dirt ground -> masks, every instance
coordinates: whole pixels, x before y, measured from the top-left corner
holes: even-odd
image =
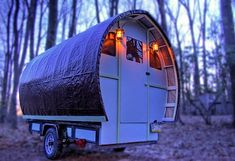
[[[228,116],[219,116],[213,117],[214,122],[212,126],[208,126],[204,124],[200,117],[182,117],[186,125],[183,126],[176,123],[172,124],[163,124],[162,131],[160,134],[160,138],[158,143],[153,145],[130,147],[123,152],[114,152],[111,150],[101,150],[91,149],[84,151],[79,150],[76,146],[70,146],[64,149],[60,160],[69,161],[73,161],[77,160],[84,161],[102,161],[106,160],[111,161],[129,161],[133,160],[138,161],[156,161],[160,160],[167,161],[173,161],[177,160],[181,161],[235,161],[235,129],[232,128],[230,122],[232,117]],[[12,130],[6,125],[0,125],[0,161],[42,161],[47,160],[43,154],[42,139],[36,134],[31,135],[28,131],[27,123],[19,119],[18,130]]]

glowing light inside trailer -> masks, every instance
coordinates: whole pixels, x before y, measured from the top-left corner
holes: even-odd
[[[117,40],[122,40],[123,39],[124,31],[123,29],[119,28],[117,29],[116,30],[116,36]]]
[[[158,44],[156,42],[154,43],[153,43],[152,47],[154,52],[158,52],[159,48]]]

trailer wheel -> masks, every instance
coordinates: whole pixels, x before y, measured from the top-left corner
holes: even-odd
[[[44,138],[44,150],[45,154],[48,159],[52,159],[52,160],[57,158],[59,157],[62,150],[62,143],[59,139],[57,135],[56,130],[55,128],[49,128],[46,133],[46,134]]]

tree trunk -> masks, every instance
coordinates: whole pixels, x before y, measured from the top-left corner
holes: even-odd
[[[100,23],[99,8],[98,0],[95,0],[96,16],[97,22],[98,23]]]
[[[45,49],[48,49],[55,45],[56,41],[57,27],[57,23],[58,19],[57,21],[58,11],[58,0],[49,0],[49,12],[48,25],[47,34],[46,45]]]
[[[136,1],[138,0],[133,0],[133,5],[132,9],[135,10],[136,10]]]
[[[158,5],[161,19],[161,27],[167,36],[168,33],[167,32],[166,15],[165,14],[166,10],[165,12],[165,7],[164,0],[157,0]]]
[[[75,34],[76,34],[76,20],[77,22],[76,18],[77,20],[76,16],[76,12],[77,0],[73,0],[72,9],[73,10],[72,15],[72,21],[70,26],[69,33],[68,37],[70,38],[71,37]]]
[[[207,6],[207,0],[204,0],[204,4],[203,13],[201,20],[201,24],[202,30],[201,28],[202,36],[202,41],[203,57],[203,73],[204,79],[203,77],[204,81],[204,91],[207,92],[208,92],[208,80],[207,65],[206,56],[207,58],[206,49],[206,43],[205,45],[206,39],[206,22]]]
[[[196,98],[200,93],[200,84],[199,73],[198,58],[197,47],[195,38],[194,27],[193,29],[194,24],[194,20],[192,16],[190,11],[189,4],[190,3],[188,0],[188,3],[184,2],[185,1],[180,0],[180,2],[184,7],[186,10],[188,17],[189,25],[190,29],[191,37],[193,47],[193,51],[194,67],[194,77],[193,75],[194,83],[194,94]]]
[[[10,7],[8,11],[7,18],[7,36],[7,50],[5,55],[4,66],[4,72],[2,85],[2,89],[1,93],[2,95],[1,100],[0,117],[0,123],[2,123],[6,120],[5,119],[7,112],[8,101],[6,96],[7,93],[8,81],[9,83],[8,79],[10,63],[11,53],[12,55],[10,48],[10,29],[11,25],[10,24],[12,11],[13,9],[14,1],[12,0],[11,3]]]
[[[44,0],[41,0],[40,3],[40,12],[39,23],[38,27],[39,26],[37,38],[37,42],[35,56],[37,56],[39,51],[39,48],[41,43],[42,35],[41,37],[42,26],[42,22],[43,16],[45,12],[47,7],[45,9],[43,8],[44,4]]]
[[[15,6],[14,17],[13,24],[14,42],[14,58],[13,56],[14,64],[14,75],[13,90],[10,104],[10,108],[8,117],[10,121],[11,125],[12,128],[16,128],[17,124],[16,117],[16,100],[17,86],[16,88],[18,77],[18,57],[19,59],[18,50],[18,19],[19,5],[19,0],[15,0],[16,5]]]
[[[20,73],[21,73],[23,68],[27,52],[29,35],[30,35],[30,30],[33,22],[31,17],[33,13],[36,9],[34,2],[32,0],[28,11],[27,22],[25,30],[24,41],[23,48],[21,56],[21,62],[20,59],[19,61],[20,57],[19,55],[20,51],[18,40],[18,37],[19,33],[17,27],[18,29],[17,20],[19,8],[19,1],[17,0],[16,3],[16,9],[14,17],[14,29],[13,29],[15,37],[14,48],[14,55],[13,60],[14,70],[13,89],[11,97],[11,100],[9,113],[9,117],[8,117],[11,123],[12,128],[16,128],[17,120],[16,116],[17,100],[17,94],[19,82]]]
[[[118,14],[118,6],[119,0],[109,0],[110,13],[110,17],[112,17],[117,14]]]
[[[62,39],[61,37],[62,41],[65,39],[65,34],[66,26],[67,18],[65,14],[63,17],[62,30],[62,37],[61,35]]]
[[[233,121],[233,125],[235,128],[235,37],[234,26],[232,9],[231,5],[231,0],[225,0],[227,1],[221,0],[220,1],[220,5],[222,24],[222,30],[224,34],[224,47],[228,64],[230,69],[230,74],[232,90],[233,111],[233,117],[234,117]]]
[[[34,53],[34,39],[35,23],[36,12],[37,6],[37,0],[31,0],[30,11],[29,10],[30,17],[31,18],[29,18],[31,22],[30,27],[30,60],[34,58],[35,54]]]
[[[185,106],[184,89],[183,72],[183,65],[182,54],[182,50],[181,43],[179,35],[179,30],[177,25],[180,9],[180,5],[178,2],[177,12],[176,10],[176,15],[174,16],[170,8],[166,5],[166,10],[169,15],[170,18],[173,23],[175,31],[176,38],[177,42],[178,54],[180,62],[180,69],[179,67],[180,73],[180,80],[181,78],[180,85],[180,90],[181,96],[178,110],[177,111],[177,117],[180,124],[184,125],[184,123],[181,118],[181,114],[182,114],[181,110],[182,108],[184,113],[185,111]]]

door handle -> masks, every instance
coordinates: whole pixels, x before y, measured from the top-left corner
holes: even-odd
[[[151,72],[146,72],[146,76],[147,74],[149,77],[150,73]]]

